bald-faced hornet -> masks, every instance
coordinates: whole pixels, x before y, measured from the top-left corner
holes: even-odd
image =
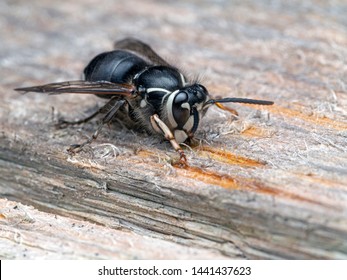
[[[273,101],[258,100],[239,98],[232,98],[212,99],[204,86],[198,83],[191,82],[176,68],[169,64],[152,50],[150,46],[136,39],[128,38],[115,43],[115,50],[102,53],[93,58],[84,70],[84,79],[82,80],[53,83],[38,86],[14,89],[25,92],[36,92],[52,94],[72,93],[81,94],[95,94],[100,97],[110,99],[105,105],[93,114],[85,119],[74,122],[63,121],[64,124],[76,124],[86,122],[100,113],[104,114],[103,120],[93,135],[85,143],[73,145],[69,148],[69,152],[77,152],[97,138],[104,124],[110,122],[121,113],[135,123],[140,125],[150,133],[159,134],[169,141],[173,147],[180,155],[181,162],[186,162],[185,154],[179,144],[192,139],[199,125],[200,120],[210,106],[215,104],[221,107],[221,103],[233,102],[266,105],[272,105]]]

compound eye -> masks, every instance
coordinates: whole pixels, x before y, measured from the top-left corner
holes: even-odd
[[[173,104],[172,112],[175,120],[178,125],[178,127],[182,128],[188,120],[190,116],[190,106],[188,102],[188,94],[185,92],[179,92],[174,99]]]

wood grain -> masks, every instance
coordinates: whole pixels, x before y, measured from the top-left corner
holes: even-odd
[[[0,192],[1,198],[0,229],[1,258],[170,258],[170,252],[179,252],[171,258],[309,259],[345,259],[347,255],[347,115],[346,57],[347,33],[345,17],[347,7],[344,1],[335,1],[334,5],[323,1],[279,1],[272,5],[266,1],[233,2],[229,1],[143,1],[122,3],[109,0],[65,2],[35,1],[2,2],[0,28],[2,40],[0,60],[2,81],[0,89]],[[78,79],[86,63],[97,54],[111,49],[114,40],[134,36],[149,43],[164,57],[195,77],[200,74],[200,80],[214,96],[232,96],[274,100],[275,106],[233,105],[239,115],[217,108],[210,109],[196,134],[198,144],[185,150],[190,164],[185,168],[174,165],[177,155],[167,143],[138,131],[130,130],[118,121],[105,129],[92,146],[72,158],[66,151],[68,145],[81,142],[97,128],[97,120],[78,126],[56,130],[57,119],[62,116],[72,119],[79,119],[104,101],[93,96],[49,96],[31,93],[23,95],[14,92],[12,88]],[[79,241],[72,242],[71,220],[88,228],[94,223],[95,232],[89,233],[81,228],[80,234],[89,242],[94,242],[95,234],[121,234],[120,245],[128,239],[145,244],[137,250],[118,252],[113,248],[105,249],[105,243],[95,242],[93,253],[88,254]],[[17,241],[6,236],[5,232],[23,231],[22,216],[16,217],[12,209],[19,203],[40,222],[31,224],[25,233],[33,243],[21,243],[11,254],[8,249]],[[37,231],[45,223],[50,223],[56,228],[66,228],[67,235],[52,235],[50,230]],[[70,239],[67,247],[51,247],[51,243],[64,238]],[[52,214],[65,222],[60,225],[55,223]],[[37,251],[41,238],[46,241]],[[70,247],[74,254],[65,255]],[[11,216],[11,224],[5,221]]]
[[[222,255],[208,250],[189,248],[175,243],[142,236],[126,230],[117,230],[83,221],[68,218],[42,212],[21,204],[1,199],[0,202],[1,207],[0,224],[2,229],[0,233],[1,241],[1,257],[7,259],[33,259],[37,258],[56,259],[145,259],[194,259],[198,256],[208,259],[221,259],[226,258]]]

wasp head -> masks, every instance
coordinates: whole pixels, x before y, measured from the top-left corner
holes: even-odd
[[[208,92],[205,87],[199,84],[192,84],[194,85],[187,86],[173,92],[168,96],[165,108],[166,112],[166,116],[168,120],[170,128],[173,130],[175,138],[179,143],[184,142],[187,138],[191,138],[195,132],[198,127],[200,119],[203,114],[203,107],[208,99]]]

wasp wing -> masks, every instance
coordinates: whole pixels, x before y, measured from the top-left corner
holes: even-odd
[[[157,65],[161,65],[170,67],[174,67],[171,65],[158,55],[150,46],[143,42],[139,40],[132,38],[125,38],[125,39],[118,41],[117,40],[114,44],[114,48],[117,49],[129,50],[137,53],[142,56],[146,58],[153,63]]]
[[[21,88],[16,88],[15,91],[30,92],[35,92],[51,94],[59,94],[68,93],[85,94],[108,95],[119,95],[127,97],[136,97],[136,89],[133,85],[125,84],[118,84],[105,81],[100,81],[94,82],[82,80],[77,80],[75,81],[68,81],[56,83],[52,83],[43,85]]]

